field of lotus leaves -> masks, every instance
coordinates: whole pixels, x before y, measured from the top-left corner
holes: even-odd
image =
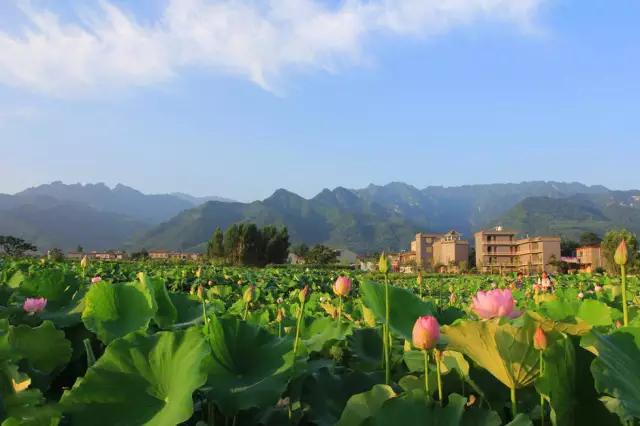
[[[573,275],[557,276],[554,293],[533,286],[533,278],[520,289],[510,289],[514,276],[415,276],[356,271],[273,268],[258,269],[144,262],[49,262],[33,260],[0,260],[0,425],[331,425],[634,425],[640,418],[640,350],[639,279],[630,277]]]

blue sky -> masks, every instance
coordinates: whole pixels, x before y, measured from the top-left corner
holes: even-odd
[[[78,3],[34,0],[0,3],[0,192],[13,192],[48,181],[124,183],[147,192],[183,191],[199,195],[220,195],[242,200],[262,199],[281,186],[308,197],[329,186],[359,187],[401,180],[417,186],[548,180],[577,181],[622,189],[640,188],[637,166],[640,153],[640,2],[593,0],[354,0],[350,2],[309,0],[235,1],[179,0],[129,2]]]

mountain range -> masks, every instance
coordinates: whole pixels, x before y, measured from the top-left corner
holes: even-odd
[[[271,224],[288,226],[292,242],[321,243],[338,248],[348,248],[360,253],[382,250],[405,250],[416,232],[443,232],[455,228],[471,241],[473,232],[484,227],[500,224],[531,234],[552,234],[574,239],[587,230],[602,234],[611,228],[624,227],[640,233],[640,191],[615,191],[602,186],[589,186],[577,183],[535,181],[509,184],[487,184],[452,187],[432,186],[420,189],[407,184],[396,182],[381,186],[373,185],[360,189],[336,188],[332,190],[326,189],[308,199],[281,188],[264,200],[244,203],[218,197],[194,197],[181,193],[149,195],[123,185],[110,188],[104,184],[68,185],[58,182],[31,188],[13,195],[0,195],[0,234],[10,234],[29,239],[42,250],[53,247],[69,250],[81,245],[86,249],[125,248],[133,251],[141,248],[192,251],[203,250],[215,227],[246,221],[262,225]]]

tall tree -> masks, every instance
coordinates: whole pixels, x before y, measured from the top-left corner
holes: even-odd
[[[37,250],[36,246],[22,239],[16,237],[10,236],[0,236],[0,248],[2,249],[0,253],[10,257],[22,257],[28,252]]]
[[[215,230],[211,238],[208,243],[207,250],[207,258],[223,258],[225,254],[224,241],[224,236],[222,230],[218,225]]]
[[[311,264],[315,264],[324,265],[336,263],[338,262],[338,252],[335,250],[323,245],[318,244],[314,246],[309,252],[307,259],[307,263]]]
[[[239,254],[240,232],[239,225],[233,224],[226,229],[224,235],[224,249],[225,257],[232,263],[239,263]]]
[[[614,255],[617,247],[624,238],[628,248],[630,270],[637,268],[638,254],[638,243],[636,235],[625,229],[607,231],[601,244],[602,254],[605,260],[605,267],[609,273],[615,273],[619,272],[619,268],[614,261]]]

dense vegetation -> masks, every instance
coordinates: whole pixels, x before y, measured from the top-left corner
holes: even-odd
[[[639,279],[628,276],[624,295],[620,276],[557,276],[553,295],[530,278],[510,295],[514,277],[370,275],[352,271],[276,268],[258,269],[146,262],[76,263],[5,259],[0,262],[0,417],[3,425],[170,425],[174,424],[203,425],[357,425],[426,424],[430,425],[635,424],[640,418],[640,352]],[[624,324],[624,306],[628,307],[628,326]]]

